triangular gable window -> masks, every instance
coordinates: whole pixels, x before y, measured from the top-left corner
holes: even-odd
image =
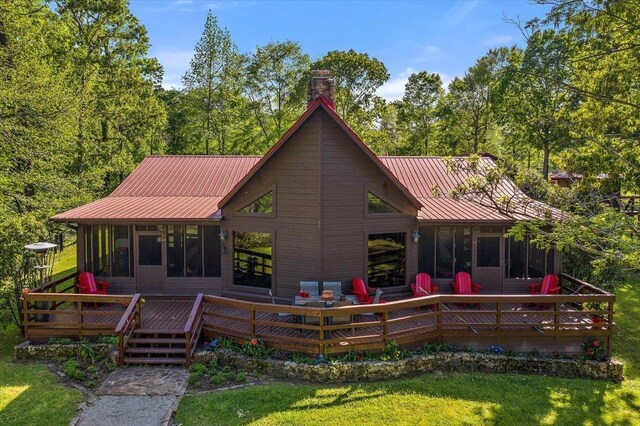
[[[371,214],[397,213],[401,213],[401,212],[379,197],[370,192],[368,194],[368,213]]]
[[[273,212],[273,193],[274,192],[270,191],[264,195],[251,203],[240,210],[240,212],[245,213],[270,214]]]

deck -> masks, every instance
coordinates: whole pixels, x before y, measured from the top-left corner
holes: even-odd
[[[262,338],[268,346],[300,352],[333,354],[354,351],[379,351],[392,341],[407,347],[415,347],[430,341],[447,342],[461,346],[480,349],[493,345],[517,352],[541,352],[582,353],[582,344],[586,339],[595,337],[603,340],[610,355],[614,323],[614,308],[615,296],[581,281],[564,277],[562,281],[562,295],[459,295],[441,294],[419,298],[409,298],[378,305],[358,305],[339,307],[306,307],[260,303],[201,294],[191,298],[147,298],[146,303],[140,295],[89,295],[70,293],[46,293],[34,292],[24,296],[23,315],[26,338],[44,340],[51,337],[72,337],[106,335],[118,335],[121,356],[134,349],[128,347],[128,342],[143,339],[181,339],[180,350],[185,353],[187,364],[203,335],[209,338],[225,336],[242,343],[252,337]],[[598,322],[592,321],[595,316],[603,318]],[[171,346],[175,354],[178,348]],[[157,346],[152,352],[159,353]],[[46,321],[41,317],[48,314]]]

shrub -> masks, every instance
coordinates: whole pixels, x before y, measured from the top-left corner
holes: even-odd
[[[254,337],[242,343],[241,350],[244,355],[249,356],[256,358],[263,359],[268,358],[275,351],[268,349],[262,340]]]
[[[51,338],[48,340],[48,344],[63,345],[70,345],[76,343],[75,341],[69,338]]]
[[[235,379],[236,383],[240,384],[241,383],[245,383],[247,380],[246,374],[243,372],[238,372],[236,375]]]
[[[85,373],[81,370],[79,365],[77,361],[73,360],[69,360],[64,364],[63,369],[64,374],[71,380],[82,381],[85,377]]]
[[[99,343],[104,344],[117,345],[118,343],[118,337],[116,336],[100,336],[97,341]]]
[[[603,342],[597,338],[591,338],[583,343],[583,347],[585,351],[585,358],[592,360],[601,360],[605,358],[605,354]]]
[[[195,387],[199,387],[202,378],[207,371],[206,365],[201,364],[193,364],[190,369],[190,374],[188,380],[189,384]]]

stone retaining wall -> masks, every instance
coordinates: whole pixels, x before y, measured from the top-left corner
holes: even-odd
[[[412,376],[418,374],[439,371],[534,374],[573,378],[601,379],[619,381],[623,380],[623,364],[617,361],[603,362],[581,360],[517,357],[499,355],[457,352],[445,352],[433,355],[417,356],[398,361],[388,362],[358,362],[348,363],[337,362],[329,364],[302,364],[289,361],[263,360],[251,358],[226,349],[212,352],[197,352],[193,363],[202,363],[215,360],[222,365],[227,365],[247,371],[256,371],[277,378],[325,383],[376,381]]]
[[[14,360],[37,360],[54,359],[60,357],[70,358],[81,357],[86,350],[86,344],[75,343],[71,344],[42,344],[36,345],[28,341],[19,344],[14,347]],[[111,359],[115,362],[114,357],[117,353],[115,346],[110,344],[96,343],[89,343],[94,353],[98,356]]]

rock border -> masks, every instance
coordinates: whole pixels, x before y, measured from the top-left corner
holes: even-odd
[[[431,355],[415,356],[397,361],[338,362],[315,364],[305,364],[293,362],[251,358],[229,350],[222,349],[214,352],[200,351],[194,355],[193,363],[203,363],[215,360],[220,364],[248,371],[256,371],[275,378],[320,383],[338,383],[368,381],[377,381],[400,378],[425,373],[440,371],[528,374],[532,374],[571,378],[580,378],[617,381],[623,381],[623,363],[615,360],[601,361],[523,357],[463,352],[443,352]]]
[[[34,344],[30,341],[26,341],[14,346],[14,354],[13,358],[17,361],[54,359],[59,357],[72,358],[81,357],[85,350],[87,343],[57,344]],[[110,360],[111,359],[115,364],[117,359],[117,351],[115,346],[111,344],[101,343],[88,343],[96,354]]]

